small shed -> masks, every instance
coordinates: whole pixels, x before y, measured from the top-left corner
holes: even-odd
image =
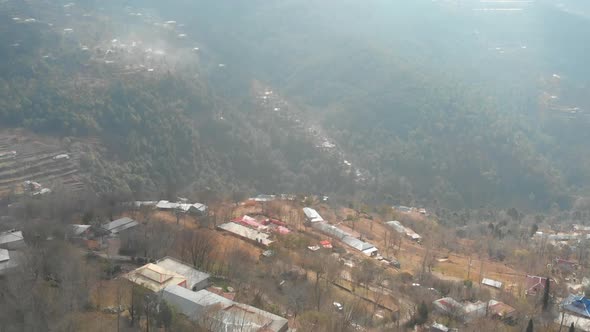
[[[503,284],[502,282],[494,280],[487,278],[483,278],[481,282],[484,285],[498,289],[501,289]]]

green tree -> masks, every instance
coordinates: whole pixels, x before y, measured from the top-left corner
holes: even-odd
[[[424,301],[423,301],[419,304],[418,309],[418,315],[416,321],[417,324],[420,325],[426,323],[428,319],[429,311]]]
[[[162,300],[159,304],[159,310],[156,318],[159,327],[163,327],[165,331],[168,331],[169,329],[172,325],[174,317],[174,314],[167,302],[163,301]]]
[[[542,301],[542,305],[543,311],[547,311],[549,309],[550,301],[550,279],[551,278],[547,277],[545,282],[545,286]]]

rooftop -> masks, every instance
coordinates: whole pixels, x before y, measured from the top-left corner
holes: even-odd
[[[155,264],[150,263],[130,272],[124,276],[126,279],[136,284],[144,287],[155,292],[159,292],[167,286],[172,285],[179,285],[185,287],[187,280],[187,278],[177,273],[168,270]]]
[[[303,209],[304,213],[311,223],[312,222],[320,222],[325,220],[321,217],[321,216],[315,209],[307,207],[306,207],[304,208]]]
[[[73,235],[78,236],[85,232],[87,230],[92,226],[90,225],[84,225],[74,224],[69,227],[71,227],[71,231]]]
[[[273,241],[269,240],[269,235],[265,233],[260,232],[232,222],[230,222],[217,226],[220,229],[227,231],[236,235],[256,242],[266,246],[270,245]]]
[[[114,234],[116,234],[127,229],[129,229],[138,225],[138,222],[132,219],[127,217],[125,217],[103,224],[101,227],[108,231]]]
[[[279,332],[286,331],[288,326],[288,321],[284,318],[248,305],[235,302],[211,292],[204,290],[193,292],[178,286],[171,285],[165,288],[163,292],[163,298],[188,317],[192,319],[210,319],[211,321],[209,325],[214,332],[253,332],[270,331]]]
[[[0,246],[5,245],[7,246],[13,244],[20,242],[24,242],[24,239],[21,231],[9,231],[1,233],[0,234]]]
[[[481,284],[500,289],[502,286],[502,282],[494,280],[487,278],[483,278]]]
[[[4,262],[9,260],[10,258],[9,251],[5,249],[0,249],[0,262]]]
[[[577,295],[571,295],[563,301],[562,306],[564,310],[574,314],[588,318],[590,318],[590,299],[583,296]]]
[[[166,257],[157,261],[156,265],[164,269],[178,274],[184,276],[187,280],[187,288],[192,289],[204,281],[208,280],[210,276],[209,274],[199,271],[188,265],[183,263],[182,262],[171,257]]]

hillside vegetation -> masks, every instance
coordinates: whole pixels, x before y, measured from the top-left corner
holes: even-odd
[[[72,7],[41,2],[35,6],[5,3],[0,50],[2,57],[0,89],[2,124],[60,135],[87,135],[100,137],[108,149],[107,155],[90,153],[82,161],[94,176],[92,180],[98,190],[146,193],[186,190],[320,192],[394,203],[476,208],[491,205],[531,208],[568,207],[572,197],[586,194],[589,183],[585,176],[590,160],[578,153],[584,146],[587,122],[544,115],[539,96],[584,83],[583,75],[573,75],[573,67],[551,63],[550,59],[583,49],[566,40],[559,42],[563,53],[550,54],[544,47],[544,37],[561,33],[538,28],[543,19],[564,20],[541,3],[522,16],[504,18],[501,24],[488,16],[474,17],[471,11],[425,1],[397,4],[377,0],[370,6],[353,1],[289,2],[177,1],[165,6],[155,1],[100,2],[84,1]],[[319,151],[304,130],[296,130],[263,112],[250,93],[252,80],[265,82],[302,110],[308,124],[323,128],[356,166],[368,171],[362,182],[356,180],[336,156]],[[164,45],[171,51],[159,63],[152,59],[149,66],[136,71],[137,63],[111,63],[105,52],[115,38],[148,38],[156,45]],[[16,24],[10,18],[29,14],[55,23]],[[570,74],[573,81],[556,86],[548,79],[553,71]],[[589,29],[586,21],[574,22],[579,30]],[[584,104],[582,93],[569,99]],[[198,44],[198,57],[189,51]],[[174,19],[173,28],[161,22]],[[508,50],[502,56],[495,49]],[[72,25],[73,33],[63,32]]]

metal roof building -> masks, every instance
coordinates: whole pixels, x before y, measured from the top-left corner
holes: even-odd
[[[134,227],[140,224],[136,221],[132,219],[127,217],[124,217],[119,219],[106,223],[102,225],[102,228],[108,231],[113,234],[117,234],[123,231]]]
[[[570,295],[563,301],[562,306],[563,310],[568,311],[573,314],[587,318],[590,318],[590,299],[580,295]]]
[[[162,290],[162,298],[170,304],[174,306],[179,312],[192,319],[196,319],[207,312],[209,307],[216,305],[222,307],[226,307],[234,303],[233,301],[206,290],[200,290],[195,292],[177,285],[169,285]]]
[[[243,238],[253,241],[257,243],[265,246],[269,246],[273,241],[269,239],[269,235],[265,233],[257,231],[233,222],[229,222],[218,226],[216,226],[220,229],[226,231]]]
[[[344,238],[351,235],[337,227],[332,225],[325,222],[318,222],[313,224],[312,223],[312,227],[317,229],[318,230],[331,236],[342,240]]]
[[[342,242],[359,251],[366,255],[371,256],[376,254],[378,250],[375,246],[367,242],[362,241],[358,239],[354,238],[350,236],[346,236],[346,237],[342,239]]]
[[[180,312],[192,320],[204,322],[209,329],[215,332],[284,332],[288,330],[288,320],[284,318],[248,305],[235,302],[213,293],[206,290],[201,290],[196,293],[179,286],[171,285],[164,288],[162,292],[163,299],[173,306]]]
[[[154,292],[159,292],[166,287],[170,285],[178,285],[182,287],[187,287],[187,278],[184,276],[174,272],[165,269],[155,264],[150,263],[130,272],[124,276],[124,278],[136,284],[144,287]]]
[[[9,251],[5,249],[0,249],[0,276],[8,273],[19,266],[19,261],[23,258],[22,253],[14,251]]]
[[[324,221],[324,220],[321,216],[315,209],[307,207],[303,208],[303,210],[305,215],[308,220],[308,221],[312,222],[312,223]]]
[[[206,213],[208,208],[206,205],[199,203],[190,204],[188,203],[178,203],[170,202],[166,200],[161,200],[156,204],[156,208],[163,210],[179,210],[185,213],[189,212],[193,213],[202,214]]]
[[[499,289],[501,289],[503,284],[502,282],[494,280],[487,278],[483,278],[481,282],[484,285]]]
[[[325,222],[317,222],[312,224],[312,227],[322,232],[327,234],[340,240],[347,245],[365,254],[365,255],[372,256],[377,254],[378,249],[373,245],[371,243],[365,242],[354,237],[347,232],[333,225],[331,225]]]
[[[25,244],[24,238],[21,231],[10,230],[6,232],[0,233],[0,249],[14,250],[19,249],[26,247],[26,242]]]
[[[184,276],[187,280],[186,287],[194,291],[197,291],[208,287],[210,275],[206,273],[199,271],[195,269],[191,266],[187,265],[176,259],[171,257],[164,257],[156,262],[156,264],[164,269]]]

